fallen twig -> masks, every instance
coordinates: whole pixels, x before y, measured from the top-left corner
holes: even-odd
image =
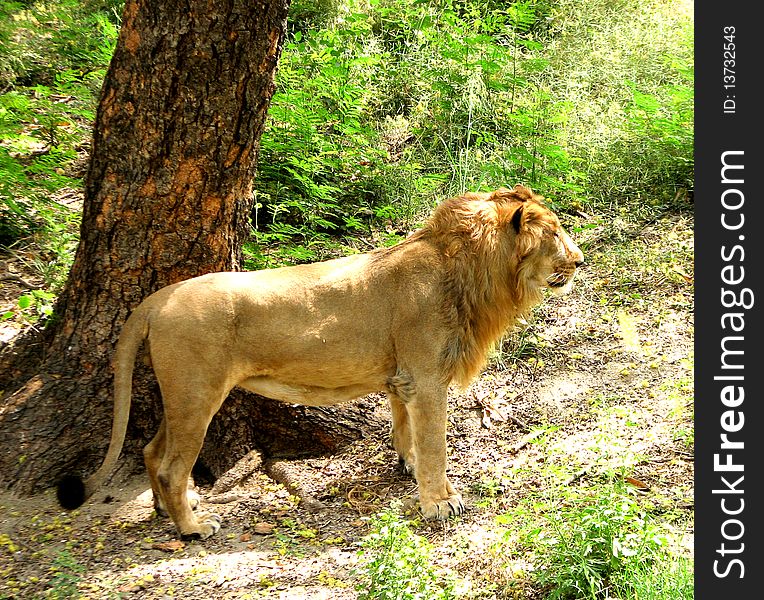
[[[544,429],[538,429],[533,431],[526,435],[522,438],[510,448],[510,452],[516,452],[520,450],[526,446],[530,442],[534,439],[540,436],[544,433]]]
[[[37,285],[31,283],[25,280],[21,277],[17,275],[13,274],[5,274],[0,276],[0,282],[7,281],[12,281],[27,289],[33,290],[36,289],[41,289],[41,287]]]

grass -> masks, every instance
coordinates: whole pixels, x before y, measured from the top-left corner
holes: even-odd
[[[650,600],[691,600],[694,596],[694,567],[691,560],[686,557],[670,554],[662,557],[660,564],[656,561],[649,564],[638,564],[629,574],[628,584],[616,583],[613,587],[613,597],[630,598]]]
[[[474,598],[521,598],[574,599],[635,598],[651,600],[674,599],[690,600],[693,596],[693,560],[678,546],[681,540],[653,503],[644,500],[636,489],[627,483],[622,473],[613,472],[581,482],[575,488],[563,482],[558,470],[551,468],[542,492],[528,494],[524,499],[509,506],[497,516],[493,530],[497,537],[482,554],[483,558],[465,569],[477,580],[472,583]],[[549,454],[553,462],[557,454],[551,448]]]
[[[415,533],[412,527],[400,513],[400,503],[394,503],[389,508],[378,513],[371,519],[371,532],[360,541],[360,565],[356,571],[359,582],[356,587],[359,593],[358,600],[450,600],[456,598],[453,578],[439,571],[431,562],[433,547],[425,538]]]
[[[637,587],[650,588],[654,577],[661,577],[667,561],[673,563],[666,535],[655,520],[650,518],[635,497],[636,491],[630,488],[619,478],[614,478],[608,484],[593,490],[583,490],[550,498],[551,503],[533,507],[542,517],[540,526],[526,534],[525,542],[539,565],[536,577],[538,584],[548,592],[547,598],[590,598],[594,600],[608,596],[646,598],[638,593]],[[617,595],[610,590],[619,590]]]

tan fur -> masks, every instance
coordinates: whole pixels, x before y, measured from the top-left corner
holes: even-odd
[[[543,287],[566,291],[583,256],[554,216],[529,189],[517,185],[513,190],[501,189],[489,194],[470,194],[441,203],[424,227],[395,247],[319,263],[252,272],[209,274],[163,288],[142,302],[126,322],[115,353],[115,410],[111,444],[103,465],[84,485],[88,497],[113,469],[123,444],[129,413],[133,364],[140,345],[147,339],[151,361],[163,394],[164,416],[159,432],[143,453],[158,509],[166,509],[182,536],[208,537],[220,528],[220,519],[214,515],[194,515],[186,485],[211,420],[235,385],[291,404],[330,405],[381,390],[387,392],[393,417],[393,446],[417,479],[422,512],[426,518],[443,518],[464,512],[463,501],[446,477],[446,423],[447,387],[452,381],[465,386],[483,366],[490,347],[517,318],[541,300]]]

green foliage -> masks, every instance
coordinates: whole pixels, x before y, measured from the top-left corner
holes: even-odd
[[[4,91],[11,86],[51,85],[57,74],[70,70],[77,71],[84,76],[93,73],[103,74],[114,50],[120,20],[121,2],[102,0],[57,0],[50,2],[19,2],[0,0],[0,90]],[[92,92],[97,93],[100,83],[97,77],[93,82]]]
[[[356,573],[360,579],[357,587],[359,600],[446,600],[455,598],[454,583],[448,576],[437,571],[431,563],[430,557],[433,547],[426,539],[414,533],[400,514],[400,504],[398,503],[376,515],[371,521],[371,531],[361,542],[360,565]]]
[[[68,550],[62,550],[57,555],[53,561],[50,570],[52,577],[49,583],[50,587],[46,597],[57,599],[74,598],[80,596],[77,586],[85,569],[81,564],[80,565]]]
[[[509,131],[494,114],[499,102],[509,107],[516,88],[525,84],[525,73],[540,68],[538,61],[520,61],[515,52],[531,43],[517,36],[526,35],[540,19],[532,3],[519,3],[509,8],[494,8],[487,13],[478,3],[430,2],[409,3],[402,0],[386,0],[370,3],[349,1],[332,19],[316,19],[314,29],[305,20],[304,2],[292,7],[301,17],[282,55],[268,126],[261,140],[260,172],[256,181],[255,229],[260,243],[315,243],[322,234],[356,234],[389,217],[410,224],[439,197],[479,186],[488,178],[485,172],[471,173],[483,157],[482,147],[491,147]],[[495,187],[507,179],[506,165],[499,173],[502,181],[494,178],[488,185]],[[534,122],[523,115],[517,127],[532,127]],[[520,150],[525,165],[533,166],[533,156]]]
[[[291,33],[307,31],[313,29],[319,29],[328,26],[338,15],[341,4],[340,0],[293,0],[290,5],[287,27]]]
[[[615,589],[619,590],[617,597],[662,598],[692,598],[692,586],[691,567],[680,558],[671,558],[667,543],[666,533],[650,518],[634,496],[635,491],[618,478],[614,478],[608,485],[577,494],[567,493],[564,498],[536,506],[536,510],[542,512],[540,524],[525,531],[525,542],[534,554],[534,561],[539,567],[535,573],[538,584],[547,590],[547,598],[589,598],[593,600],[607,597]],[[643,595],[640,590],[659,589],[665,592],[674,585],[674,595]],[[674,579],[665,575],[672,569],[683,575]]]
[[[30,293],[21,295],[18,299],[16,307],[13,310],[0,314],[0,320],[7,320],[21,315],[21,320],[30,323],[34,323],[41,319],[50,318],[53,313],[53,304],[56,296],[52,293],[44,290],[32,290]]]
[[[642,600],[692,600],[694,596],[694,566],[692,560],[686,557],[669,555],[661,557],[661,561],[645,562],[637,564],[629,574],[628,580],[621,578],[613,583],[613,596],[621,598],[638,598]]]
[[[291,4],[287,41],[280,61],[277,84],[261,146],[258,176],[255,181],[254,242],[265,249],[271,263],[309,261],[332,253],[341,236],[358,236],[391,221],[410,229],[438,199],[465,191],[524,182],[553,199],[559,208],[585,203],[605,207],[620,205],[638,210],[672,203],[678,190],[692,188],[692,19],[685,0],[655,0],[637,4],[604,0],[525,0],[513,2],[371,0],[297,0]],[[120,0],[21,2],[1,0],[0,17],[0,241],[5,244],[50,225],[56,216],[47,217],[60,189],[79,186],[77,177],[66,178],[86,143],[100,83],[114,47],[121,9]]]
[[[624,205],[640,211],[673,202],[679,190],[692,188],[692,20],[682,0],[612,5],[604,0],[483,2],[381,0],[337,2],[330,0],[317,4],[298,2],[293,5],[290,36],[281,60],[269,123],[261,141],[260,173],[256,182],[256,228],[260,244],[292,244],[302,247],[291,258],[310,260],[316,256],[306,248],[323,244],[326,236],[353,235],[380,224],[380,211],[410,226],[440,198],[462,192],[523,182],[552,198],[562,208],[584,202],[603,207]]]
[[[56,290],[63,282],[77,241],[79,193],[86,149],[89,142],[98,95],[117,37],[119,4],[111,2],[61,0],[49,3],[0,1],[0,155],[0,245],[9,246],[23,238],[34,239],[37,255],[32,261],[51,289]],[[39,310],[34,316],[46,316],[48,303],[34,302]],[[22,311],[26,320],[30,319],[29,311]]]
[[[269,111],[269,128],[261,140],[260,173],[255,183],[256,213],[255,227],[259,232],[262,221],[268,224],[270,232],[282,238],[288,236],[302,236],[339,230],[350,231],[365,229],[364,215],[371,212],[375,200],[385,195],[378,191],[382,186],[383,156],[376,142],[376,132],[360,119],[363,92],[354,73],[375,60],[368,56],[348,56],[344,42],[357,32],[321,31],[305,42],[298,31],[285,50],[279,73],[280,86]]]
[[[549,51],[551,70],[543,85],[555,99],[554,136],[571,157],[571,163],[579,172],[585,200],[600,208],[622,207],[641,215],[652,206],[661,207],[672,203],[680,190],[692,189],[693,183],[693,48],[692,2],[681,0],[633,3],[607,0],[559,0],[555,5]]]

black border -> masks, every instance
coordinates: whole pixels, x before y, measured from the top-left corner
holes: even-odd
[[[759,275],[762,235],[756,231],[759,204],[764,201],[758,177],[764,178],[761,147],[764,141],[761,113],[764,107],[757,91],[764,72],[764,32],[754,13],[754,2],[716,2],[695,0],[695,18],[695,326],[695,599],[762,598],[759,560],[764,557],[760,514],[763,509],[760,475],[764,461],[761,390],[764,359],[759,349],[761,336],[760,305],[764,304]],[[744,413],[744,427],[733,436],[744,443],[744,449],[734,451],[732,462],[743,465],[744,471],[724,473],[714,468],[714,454],[721,454],[719,462],[726,462],[726,450],[720,450],[723,412],[730,409],[721,403],[721,388],[729,384],[713,379],[721,373],[721,339],[730,332],[722,329],[722,316],[726,310],[721,303],[722,268],[731,263],[722,259],[722,246],[730,250],[736,243],[744,247],[745,256],[734,269],[745,268],[745,280],[737,289],[750,288],[755,298],[752,308],[743,311],[745,318],[744,341],[736,346],[745,352],[737,357],[743,365],[745,400],[736,410]],[[745,202],[736,215],[745,214],[745,225],[734,233],[721,226],[723,192],[732,186],[742,192]],[[724,27],[735,27],[734,88],[724,88]],[[735,157],[745,168],[736,171],[745,181],[740,184],[723,184],[721,155],[726,151],[744,152]],[[738,519],[745,529],[739,540],[725,540],[722,527],[727,519]],[[736,487],[742,494],[717,493],[726,487],[720,478],[726,475],[731,484],[742,475],[745,479]],[[737,516],[725,515],[720,501],[727,497],[726,509],[738,509],[742,497],[744,509]],[[736,537],[740,527],[732,521],[725,528],[730,537]],[[724,100],[735,100],[734,113],[725,113]],[[739,554],[719,553],[723,542],[728,549],[741,550]],[[730,564],[736,557],[741,563]]]

